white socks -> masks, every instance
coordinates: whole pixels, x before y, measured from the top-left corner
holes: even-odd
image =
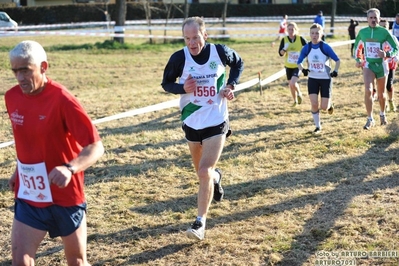
[[[312,112],[312,114],[315,126],[318,128],[321,128],[319,111],[318,111],[315,113]]]
[[[205,226],[206,220],[206,218],[205,217],[197,216],[196,220],[201,222],[203,225],[204,226]]]
[[[215,172],[216,172],[218,176],[215,180],[214,178],[214,184],[218,184],[220,180],[220,178],[221,178],[219,173],[216,171]]]

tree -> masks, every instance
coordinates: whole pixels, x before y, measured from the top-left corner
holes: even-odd
[[[167,15],[166,16],[165,23],[164,36],[168,35],[167,34],[167,30],[169,19],[170,18],[172,9],[174,5],[173,2],[173,0],[170,1],[172,2],[168,5],[163,2],[166,12]],[[164,39],[164,43],[168,42],[167,41],[165,37]]]
[[[170,4],[167,4],[163,2],[166,14],[165,24],[164,35],[165,37],[167,34],[167,29],[169,21],[172,15],[172,10],[176,9],[177,10],[181,12],[182,14],[186,14],[185,12],[172,2],[174,1],[172,0]],[[165,39],[164,37],[164,43],[168,42],[167,41],[166,37]]]
[[[127,13],[126,6],[126,0],[116,0],[116,9],[115,28],[115,33],[119,34],[124,33],[124,29],[126,18],[126,11]],[[124,43],[124,37],[116,37],[115,35],[114,40],[122,44]]]
[[[337,6],[337,0],[333,0],[332,3],[332,11],[331,15],[330,30],[331,35],[332,35],[333,37],[334,33],[335,18]]]
[[[145,12],[146,17],[147,25],[149,28],[149,34],[150,36],[152,35],[151,24],[152,26],[151,19],[151,9],[150,0],[145,0],[143,3],[143,5]],[[149,42],[151,45],[153,42],[153,41],[152,37],[150,37]]]
[[[223,30],[223,35],[227,34],[226,33],[225,29],[226,25],[227,12],[227,8],[228,6],[229,0],[224,0],[224,7],[222,17],[223,24],[222,22]]]
[[[184,1],[185,6],[184,17],[184,19],[187,19],[189,15],[189,1],[187,0]]]
[[[364,11],[366,11],[370,9],[371,8],[375,8],[382,5],[387,0],[347,0],[347,4],[350,6],[355,7],[359,7]]]

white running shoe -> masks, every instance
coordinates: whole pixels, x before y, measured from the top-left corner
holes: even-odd
[[[366,123],[364,127],[364,129],[368,130],[372,127],[375,126],[375,122],[374,119],[370,119],[368,118]]]
[[[187,237],[197,240],[203,240],[205,235],[205,229],[201,221],[197,220],[191,225],[191,227],[187,229],[186,233]]]

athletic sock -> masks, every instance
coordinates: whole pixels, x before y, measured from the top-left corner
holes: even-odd
[[[221,177],[219,173],[215,171],[217,174],[219,176],[214,179],[214,184],[218,184],[220,180]]]
[[[319,110],[318,111],[314,113],[313,111],[312,114],[315,126],[319,128],[321,128]]]
[[[200,221],[205,227],[206,219],[205,217],[197,216],[196,220],[199,221]]]

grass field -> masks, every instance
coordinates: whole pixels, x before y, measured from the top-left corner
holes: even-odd
[[[184,232],[196,216],[196,195],[198,187],[189,152],[180,125],[178,108],[172,108],[104,123],[97,125],[107,151],[99,162],[86,171],[86,192],[88,204],[88,255],[91,265],[281,265],[285,266],[314,265],[321,259],[334,258],[345,265],[399,265],[399,239],[398,118],[397,113],[388,113],[388,126],[377,126],[368,132],[362,129],[366,121],[361,73],[350,57],[349,46],[334,47],[342,62],[338,77],[334,79],[333,100],[336,108],[333,116],[322,112],[323,132],[316,136],[311,133],[314,127],[306,91],[306,79],[302,78],[300,83],[305,96],[303,104],[293,109],[289,91],[284,78],[265,86],[262,94],[257,86],[238,92],[234,101],[230,103],[230,117],[233,134],[227,141],[219,166],[224,172],[225,199],[219,204],[212,204],[207,222],[206,239],[200,243],[186,238]],[[104,41],[104,39],[77,37],[42,37],[29,38],[41,42],[48,51],[50,66],[47,76],[66,85],[81,101],[92,118],[96,119],[177,98],[177,96],[165,93],[160,86],[164,66],[172,52],[183,47],[182,43],[150,46],[131,39],[125,41],[134,48],[122,50],[83,49],[71,50],[73,46]],[[241,82],[257,78],[259,71],[264,79],[283,68],[283,59],[277,55],[277,47],[271,48],[271,39],[251,39],[222,41],[240,53],[246,63]],[[15,166],[14,146],[0,149],[0,265],[11,265],[10,246],[10,233],[13,215],[13,195],[8,189],[7,182]],[[60,239],[45,238],[37,254],[37,265],[66,265]],[[1,95],[16,82],[9,68],[7,51],[23,38],[19,37],[1,38],[0,55]],[[13,140],[3,101],[0,103],[0,142]],[[362,257],[378,251],[396,251],[390,254]],[[346,39],[346,36],[338,36],[328,42]],[[373,114],[378,118],[378,106]]]

